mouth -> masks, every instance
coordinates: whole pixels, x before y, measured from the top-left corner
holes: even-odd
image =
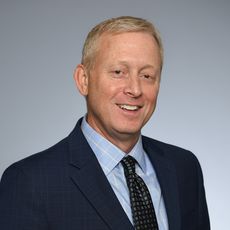
[[[135,105],[120,104],[118,104],[118,107],[122,109],[123,110],[132,111],[136,111],[141,108],[141,106]]]

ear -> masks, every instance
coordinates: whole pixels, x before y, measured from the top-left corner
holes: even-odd
[[[88,94],[88,77],[87,72],[85,68],[82,64],[79,64],[76,68],[74,72],[74,77],[75,83],[79,91],[83,96],[87,96]]]

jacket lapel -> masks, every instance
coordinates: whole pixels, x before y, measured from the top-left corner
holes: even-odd
[[[133,227],[124,211],[111,187],[98,162],[95,156],[83,135],[81,131],[80,126],[81,121],[79,121],[76,127],[69,137],[70,157],[70,175],[75,184],[82,192],[101,217],[107,224],[110,229],[118,230],[117,229],[133,230]]]
[[[181,222],[180,218],[181,218],[180,214],[179,197],[177,179],[176,172],[173,164],[170,160],[166,158],[163,150],[158,148],[154,143],[146,139],[148,138],[143,137],[143,143],[145,151],[147,152],[156,172],[157,177],[160,184],[166,209],[169,227],[169,230],[180,230],[181,228]]]

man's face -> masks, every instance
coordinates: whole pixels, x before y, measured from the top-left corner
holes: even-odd
[[[94,129],[114,144],[122,148],[122,142],[127,142],[135,144],[139,136],[141,129],[150,118],[155,108],[159,89],[161,65],[160,55],[158,45],[152,36],[146,33],[138,32],[131,32],[112,35],[102,35],[99,44],[99,50],[95,58],[94,64],[87,79],[87,88],[84,94],[87,98],[87,106],[88,112],[87,121]]]

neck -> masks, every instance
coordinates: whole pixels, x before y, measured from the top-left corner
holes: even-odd
[[[101,127],[99,126],[101,125],[96,125],[94,121],[89,119],[86,120],[90,127],[92,128],[99,134],[102,136],[114,145],[123,151],[123,152],[128,153],[130,152],[137,142],[141,133],[140,130],[136,132],[123,132],[113,129],[108,130]]]
[[[108,133],[104,133],[100,130],[96,130],[96,132],[97,132],[114,145],[123,151],[123,152],[128,153],[131,151],[137,142],[139,138],[140,134],[140,132],[134,134],[120,133],[116,132],[116,131]]]

